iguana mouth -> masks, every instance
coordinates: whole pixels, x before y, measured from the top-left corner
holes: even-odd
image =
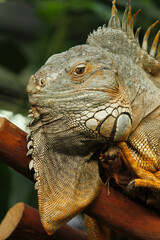
[[[96,91],[101,92],[113,94],[118,94],[116,93],[120,90],[117,88],[112,88],[114,89],[109,88],[111,89],[105,87],[103,88],[84,88],[83,90],[89,91],[93,91],[98,92]]]

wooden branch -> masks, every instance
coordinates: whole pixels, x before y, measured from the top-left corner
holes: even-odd
[[[37,210],[23,203],[18,203],[12,207],[8,212],[2,222],[0,226],[0,239],[2,240],[6,239],[11,240],[15,240],[19,239],[28,240],[32,239],[37,240],[48,240],[52,239],[57,240],[68,240],[72,239],[81,240],[86,240],[88,239],[86,234],[79,230],[73,228],[68,225],[65,225],[52,236],[48,236],[48,235],[42,227],[40,220],[39,214]]]
[[[30,158],[26,156],[27,151],[27,147],[26,138],[27,134],[9,121],[7,119],[0,117],[0,160],[14,169],[26,177],[33,181],[33,177],[31,171],[29,171],[29,163],[31,159]]]
[[[85,209],[85,213],[89,215],[90,217],[94,218],[100,222],[104,225],[123,235],[132,239],[141,240],[160,240],[160,216],[158,216],[153,212],[146,209],[134,202],[129,199],[125,196],[111,188],[110,187],[110,192],[109,196],[106,188],[103,184],[102,190],[100,194],[92,204]]]
[[[160,240],[160,218],[153,213],[147,210],[129,199],[120,193],[110,188],[110,194],[111,195],[107,196],[107,191],[104,185],[100,194],[97,198],[91,205],[86,208],[85,212],[90,216],[98,220],[104,224],[109,226],[114,230],[133,239],[146,240],[146,239],[155,240]],[[16,127],[8,121],[6,119],[0,118],[0,155],[3,156],[3,162],[14,168],[14,169],[30,179],[32,179],[32,176],[28,168],[28,164],[30,159],[26,157],[26,151],[27,153],[25,136],[27,135],[23,131]]]

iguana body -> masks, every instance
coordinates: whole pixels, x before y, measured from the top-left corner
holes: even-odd
[[[61,226],[74,216],[83,210],[97,196],[101,189],[101,180],[99,175],[96,151],[100,152],[104,145],[108,148],[113,145],[120,149],[123,160],[127,166],[138,177],[128,185],[128,189],[139,186],[150,187],[155,190],[160,190],[160,149],[159,145],[160,123],[160,47],[155,58],[159,32],[155,39],[150,54],[147,53],[147,39],[149,32],[145,35],[143,42],[143,50],[138,43],[138,37],[133,35],[133,21],[131,17],[130,6],[127,18],[128,5],[124,14],[121,28],[114,1],[113,0],[112,16],[107,27],[100,28],[88,37],[86,44],[74,47],[60,54],[53,55],[30,80],[27,88],[34,120],[30,123],[31,141],[28,145],[29,150],[28,154],[32,154],[33,160],[30,164],[30,168],[34,167],[38,196],[40,215],[44,227],[49,234],[53,233]]]

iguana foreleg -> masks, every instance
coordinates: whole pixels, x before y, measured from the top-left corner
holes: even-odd
[[[133,187],[144,187],[149,188],[153,190],[160,190],[160,145],[159,147],[160,139],[160,108],[157,108],[154,112],[149,115],[141,122],[137,128],[131,135],[129,138],[128,145],[124,142],[117,143],[120,149],[123,159],[129,169],[137,175],[141,179],[135,179],[130,182],[128,186],[128,191]]]
[[[144,169],[141,167],[139,167],[139,163],[137,163],[137,160],[133,158],[129,149],[126,143],[125,142],[121,142],[118,144],[121,150],[122,155],[123,159],[126,164],[136,175],[140,177],[140,179],[135,179],[131,181],[128,185],[127,189],[128,191],[132,189],[132,187],[145,187],[157,190],[160,190],[160,179],[159,177],[160,171],[156,172],[158,173],[153,173]]]

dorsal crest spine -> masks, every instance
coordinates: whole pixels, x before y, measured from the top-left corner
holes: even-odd
[[[131,0],[127,3],[122,20],[122,25],[120,22],[118,15],[118,11],[116,7],[116,0],[112,0],[112,14],[107,27],[99,28],[91,34],[90,34],[86,42],[92,45],[97,45],[100,47],[104,48],[111,53],[116,54],[125,55],[126,53],[125,49],[127,49],[128,54],[130,58],[135,62],[139,64],[144,70],[150,74],[156,75],[160,75],[160,44],[158,45],[160,33],[160,29],[154,39],[154,40],[149,53],[148,52],[148,39],[151,31],[155,25],[159,22],[158,20],[153,24],[149,27],[144,36],[142,44],[142,47],[140,47],[139,40],[139,33],[141,28],[138,28],[134,34],[133,30],[134,26],[134,20],[137,15],[140,11],[140,8],[132,17],[131,10]]]

